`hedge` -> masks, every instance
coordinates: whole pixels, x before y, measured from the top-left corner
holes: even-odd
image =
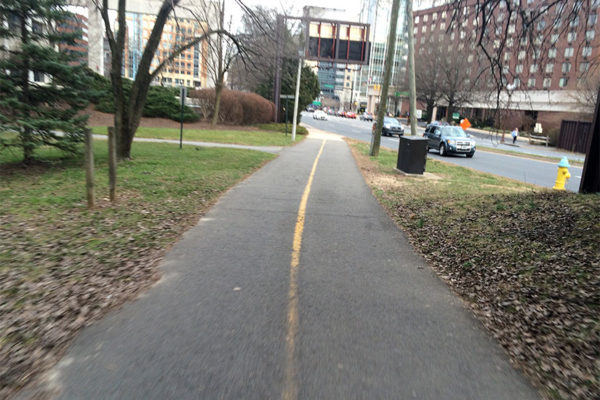
[[[271,122],[273,118],[275,107],[273,103],[254,93],[235,91],[224,89],[221,95],[221,101],[218,122],[223,124],[242,125],[248,125]],[[200,90],[192,91],[189,96],[195,99],[199,105],[198,112],[203,120],[211,120],[214,113],[215,89],[202,89]]]

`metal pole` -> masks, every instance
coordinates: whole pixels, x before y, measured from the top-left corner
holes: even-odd
[[[580,182],[579,193],[596,193],[600,192],[600,90],[599,88],[597,99],[591,130],[591,136],[588,143],[581,181]]]
[[[417,135],[416,101],[416,92],[415,69],[414,44],[414,35],[412,1],[408,0],[406,3],[406,13],[408,33],[408,64],[409,86],[409,109],[411,133],[412,137]]]
[[[285,131],[287,137],[288,131],[288,100],[286,97],[285,104]]]
[[[274,115],[275,122],[280,122],[280,111],[281,103],[280,105],[281,82],[282,56],[282,40],[284,24],[284,17],[280,15],[277,15],[276,20],[276,39],[275,60],[274,83],[274,89],[275,117]]]
[[[298,113],[299,93],[301,77],[302,59],[302,57],[299,58],[296,86],[295,93],[294,112],[293,116],[292,137],[292,142],[295,142],[296,136],[297,115]]]

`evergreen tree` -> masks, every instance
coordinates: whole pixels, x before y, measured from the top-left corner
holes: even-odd
[[[68,32],[65,24],[74,18],[73,14],[66,9],[66,0],[2,0],[0,7],[0,147],[14,146],[22,148],[25,164],[33,162],[35,148],[44,145],[53,146],[65,151],[73,152],[77,151],[77,144],[83,140],[87,120],[87,116],[79,113],[87,104],[86,95],[89,79],[83,66],[78,65],[74,55],[59,51],[58,44],[74,44],[79,32]]]

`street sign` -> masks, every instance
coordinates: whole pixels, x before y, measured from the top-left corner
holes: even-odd
[[[295,97],[295,95],[290,94],[288,95],[280,95],[280,98],[283,99],[294,99]]]
[[[418,109],[416,111],[416,115],[417,119],[421,119],[422,117],[422,110]]]
[[[315,19],[311,18],[308,22],[308,33],[306,55],[307,60],[323,61],[335,63],[368,65],[370,41],[369,43],[370,31],[370,25],[363,23],[321,19]]]
[[[458,113],[453,113],[452,115],[452,119],[457,120],[460,118],[460,114]]]

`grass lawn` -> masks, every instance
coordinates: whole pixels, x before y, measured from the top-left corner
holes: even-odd
[[[210,130],[184,129],[183,134],[183,141],[189,141],[210,142],[260,146],[287,146],[292,144],[290,126],[290,132],[286,135],[285,133],[272,130]],[[180,134],[179,129],[169,128],[161,128],[141,127],[137,130],[136,137],[149,138],[179,140]],[[107,134],[107,127],[96,126],[91,128],[95,134]],[[300,141],[305,137],[302,135],[296,135],[296,142]]]
[[[368,144],[351,142],[355,156],[367,181],[385,209],[407,235],[412,244],[429,262],[436,271],[470,306],[476,315],[503,346],[513,362],[522,369],[548,399],[583,399],[600,398],[600,261],[600,202],[598,196],[555,192],[434,160],[427,160],[427,176],[422,178],[406,177],[394,171],[397,153],[383,149],[377,159],[368,158]]]
[[[223,192],[274,157],[268,153],[230,149],[185,147],[181,150],[173,144],[135,143],[132,150],[132,160],[118,165],[118,205],[108,203],[106,141],[96,141],[95,148],[97,208],[90,210],[85,207],[85,178],[81,158],[64,158],[55,150],[43,149],[38,153],[45,161],[29,168],[20,166],[21,154],[0,152],[0,287],[1,320],[0,327],[0,399],[26,382],[30,374],[42,370],[79,329],[152,282],[156,274],[156,262],[185,229],[193,224]]]

